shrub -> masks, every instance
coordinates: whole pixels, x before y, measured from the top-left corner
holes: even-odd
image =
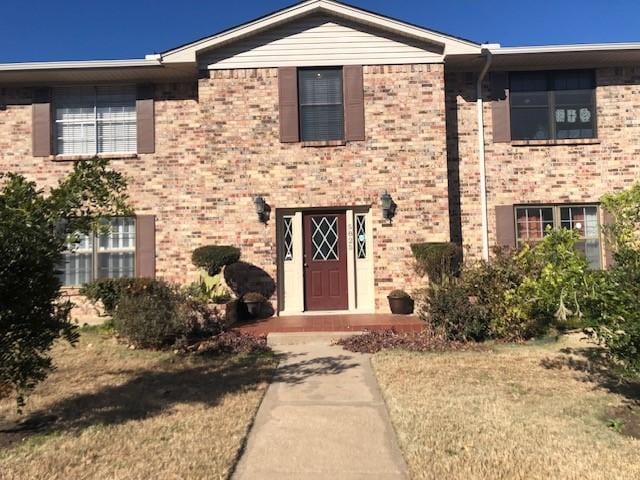
[[[186,295],[204,302],[218,304],[225,304],[231,300],[231,295],[221,283],[219,274],[212,277],[208,276],[208,279],[202,278],[198,281],[185,286],[183,290]]]
[[[392,290],[388,295],[388,298],[394,298],[398,299],[405,298],[410,298],[410,295],[406,292],[402,290],[398,289],[394,289],[396,290]]]
[[[92,160],[75,163],[72,172],[45,196],[35,183],[28,181],[21,175],[9,173],[0,176],[0,390],[16,394],[18,406],[22,405],[25,395],[43,379],[54,366],[49,351],[56,340],[62,338],[72,343],[77,340],[76,328],[69,316],[73,304],[62,298],[57,270],[70,237],[76,232],[87,233],[98,224],[96,217],[130,213],[126,205],[126,181],[122,175],[109,169],[107,160]]]
[[[215,275],[219,273],[224,266],[238,262],[241,254],[240,250],[236,247],[223,245],[210,245],[197,248],[192,254],[192,262],[196,267],[204,269],[210,275]]]
[[[415,267],[416,271],[419,275],[427,275],[430,280],[434,282],[440,282],[444,277],[457,275],[459,271],[462,258],[462,249],[458,244],[447,242],[449,243],[419,243],[411,244],[411,249],[416,261]]]
[[[123,291],[127,288],[132,286],[136,283],[148,283],[150,279],[134,278],[122,278],[106,279],[97,279],[82,286],[79,293],[84,296],[94,304],[101,300],[104,307],[105,313],[112,316],[116,308]]]
[[[117,332],[138,347],[158,349],[190,344],[195,338],[208,336],[221,332],[222,325],[213,309],[206,304],[185,295],[178,286],[159,280],[150,280],[146,282],[136,282],[123,289],[113,317],[113,325]]]
[[[479,305],[470,298],[469,290],[465,284],[456,278],[443,279],[440,283],[431,283],[424,293],[422,300],[423,307],[419,312],[419,317],[429,323],[434,329],[442,331],[446,339],[454,341],[483,341],[489,336],[489,319],[485,308]]]
[[[242,300],[246,303],[262,303],[266,302],[266,298],[261,294],[256,292],[249,292],[242,297]]]

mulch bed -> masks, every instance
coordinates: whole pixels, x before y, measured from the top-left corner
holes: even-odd
[[[443,336],[428,330],[417,333],[400,333],[392,329],[383,331],[368,331],[362,334],[340,339],[335,343],[350,351],[362,353],[375,353],[385,349],[402,349],[410,351],[427,352],[454,351],[476,351],[487,349],[480,344],[472,342],[462,342],[450,341]]]

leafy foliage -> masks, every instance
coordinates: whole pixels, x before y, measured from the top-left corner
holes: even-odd
[[[534,246],[526,246],[515,252],[497,251],[491,262],[479,262],[467,265],[462,270],[458,278],[451,276],[442,277],[440,283],[433,283],[425,290],[420,315],[428,321],[445,329],[449,338],[463,340],[483,340],[488,338],[518,340],[546,334],[552,329],[562,330],[584,325],[585,319],[580,305],[587,303],[592,277],[585,256],[576,249],[577,233],[566,229],[554,230],[550,229],[542,241]]]
[[[262,303],[266,302],[267,299],[261,294],[256,292],[247,292],[242,298],[243,302],[248,303]]]
[[[604,228],[609,243],[614,249],[614,265],[606,272],[595,278],[587,299],[587,314],[594,319],[594,328],[587,331],[607,348],[610,355],[621,367],[623,373],[635,376],[640,375],[640,197],[640,183],[628,189],[615,194],[605,195],[602,200],[603,207],[613,216],[613,223]]]
[[[432,282],[440,282],[444,277],[451,276],[455,276],[459,271],[462,259],[462,248],[457,244],[448,242],[446,243],[426,242],[428,243],[416,243],[411,245],[412,252],[416,261],[415,267],[416,271],[419,275],[427,275]]]
[[[236,247],[224,245],[210,245],[201,247],[193,251],[192,256],[192,263],[197,267],[204,269],[211,276],[218,274],[224,266],[238,262],[241,254],[240,250]]]
[[[100,301],[104,307],[106,314],[112,316],[117,306],[123,291],[136,283],[147,283],[153,280],[142,278],[104,278],[92,281],[82,286],[79,293],[87,298],[94,304]]]
[[[0,235],[0,357],[0,390],[15,392],[20,407],[26,393],[42,380],[53,367],[49,352],[55,340],[62,338],[72,343],[77,340],[77,332],[69,317],[72,304],[62,298],[56,267],[60,264],[67,240],[77,232],[87,232],[99,225],[99,216],[128,214],[125,178],[119,173],[108,169],[107,160],[96,160],[75,163],[73,171],[46,195],[34,183],[17,174],[11,173],[0,175]]]
[[[410,298],[409,294],[403,290],[398,289],[394,289],[396,290],[392,290],[388,295],[388,298]]]
[[[179,286],[159,280],[148,280],[133,283],[122,290],[113,315],[113,324],[116,331],[137,347],[157,349],[188,345],[193,343],[194,339],[207,337],[220,333],[223,327],[215,309],[204,303],[185,295]]]
[[[201,277],[198,281],[192,283],[184,287],[185,293],[190,296],[203,302],[208,302],[216,304],[225,304],[231,300],[231,293],[222,284],[220,280],[220,274],[219,274],[212,277],[207,275],[208,278]]]

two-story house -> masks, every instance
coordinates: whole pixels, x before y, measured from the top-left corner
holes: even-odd
[[[454,240],[466,246],[471,255],[486,256],[495,245],[512,245],[540,238],[546,226],[576,228],[581,235],[581,246],[594,268],[607,266],[600,226],[604,220],[598,201],[603,193],[627,186],[640,177],[637,141],[640,125],[640,44],[621,44],[502,48],[496,44],[483,45],[328,0],[309,0],[228,30],[163,53],[136,60],[0,64],[0,170],[20,172],[44,186],[53,185],[76,162],[99,155],[110,158],[112,167],[127,174],[135,217],[113,219],[111,234],[87,237],[67,256],[63,280],[70,289],[97,277],[156,276],[183,283],[197,278],[189,257],[195,248],[211,243],[240,246],[244,260],[262,269],[277,282],[273,303],[279,315],[309,312],[386,312],[386,295],[394,288],[412,289],[423,285],[412,269],[411,242]]]

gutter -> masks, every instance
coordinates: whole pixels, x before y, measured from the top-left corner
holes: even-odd
[[[476,99],[478,132],[478,152],[480,179],[480,192],[481,214],[482,236],[482,259],[488,262],[489,258],[488,226],[487,203],[486,178],[485,151],[484,123],[483,114],[482,83],[491,65],[492,59],[492,52],[487,48],[482,48],[481,53],[485,59],[485,63],[478,77],[476,85]]]

